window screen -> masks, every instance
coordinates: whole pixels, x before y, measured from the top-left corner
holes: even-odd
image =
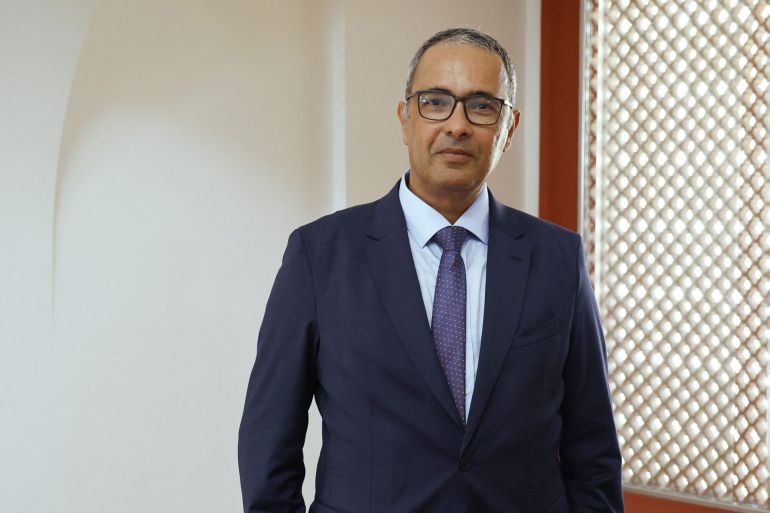
[[[623,476],[626,487],[688,496],[726,505],[746,505],[768,510],[768,345],[770,338],[770,168],[768,164],[768,60],[770,7],[767,1],[621,0],[586,0],[584,7],[583,92],[584,108],[581,222],[591,275],[603,318],[616,417],[624,461]]]

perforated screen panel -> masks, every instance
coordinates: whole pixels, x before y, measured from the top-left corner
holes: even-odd
[[[732,505],[741,504],[768,510],[768,346],[770,339],[770,189],[768,92],[769,2],[756,0],[588,0],[585,7],[583,171],[584,183],[581,220],[593,283],[604,321],[615,411],[624,460],[623,479],[628,485],[683,494]]]

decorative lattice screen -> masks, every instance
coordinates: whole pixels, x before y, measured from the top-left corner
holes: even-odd
[[[767,0],[586,0],[584,67],[585,74],[584,185],[581,220],[594,285],[604,320],[616,417],[624,460],[623,475],[627,487],[676,493],[720,503],[768,508],[768,368],[770,333],[770,200],[768,63],[770,9]]]

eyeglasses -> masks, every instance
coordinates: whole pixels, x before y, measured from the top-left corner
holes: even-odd
[[[480,94],[464,96],[455,96],[444,91],[428,90],[417,91],[406,97],[407,103],[412,97],[417,96],[418,111],[423,118],[436,121],[443,121],[450,118],[453,113],[458,101],[462,101],[466,117],[470,123],[477,125],[493,125],[497,123],[504,106],[512,108],[512,104],[503,99]]]

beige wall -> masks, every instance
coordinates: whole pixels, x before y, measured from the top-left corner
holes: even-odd
[[[491,180],[494,193],[503,200],[533,212],[537,207],[537,118],[539,1],[438,2],[311,0],[274,1],[136,0],[128,2],[85,0],[13,0],[0,4],[0,229],[0,457],[0,511],[122,512],[237,511],[240,503],[236,457],[237,428],[261,315],[290,229],[336,208],[380,197],[408,165],[395,114],[408,61],[419,43],[439,28],[462,24],[492,32],[510,49],[519,69],[522,128]],[[312,500],[314,459],[321,441],[317,413],[308,433],[306,499]]]

